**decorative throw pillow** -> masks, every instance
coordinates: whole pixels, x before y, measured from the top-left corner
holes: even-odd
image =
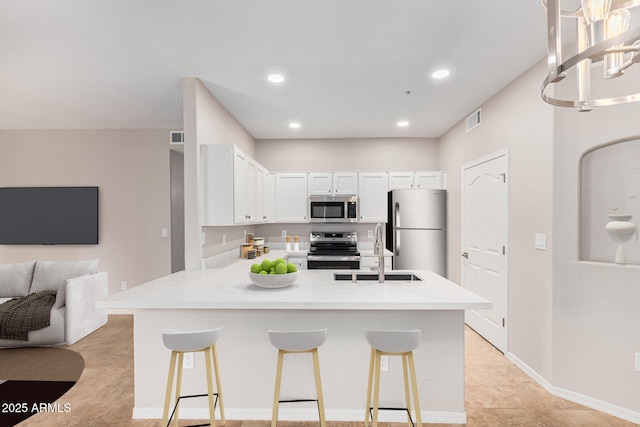
[[[30,292],[33,293],[48,290],[58,291],[66,282],[66,280],[80,276],[97,272],[98,260],[90,260],[71,262],[39,261],[36,262],[32,286]]]
[[[28,296],[34,272],[35,261],[30,262],[11,264],[0,264],[0,297],[8,298]]]

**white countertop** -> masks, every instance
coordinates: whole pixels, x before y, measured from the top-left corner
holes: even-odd
[[[370,281],[354,283],[347,281],[335,281],[331,270],[299,270],[297,282],[287,288],[271,289],[260,288],[249,280],[250,265],[254,263],[285,256],[284,251],[272,251],[262,257],[250,260],[241,259],[225,268],[178,272],[140,285],[98,301],[98,307],[134,309],[300,309],[323,310],[440,310],[491,309],[491,302],[430,271],[411,271],[423,281],[381,283]],[[338,270],[343,273],[351,270]]]

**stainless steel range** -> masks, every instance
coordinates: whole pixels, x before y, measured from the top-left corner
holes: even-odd
[[[310,234],[310,247],[307,258],[307,269],[360,269],[360,254],[357,248],[357,234],[355,231],[343,232],[326,232],[312,231]]]

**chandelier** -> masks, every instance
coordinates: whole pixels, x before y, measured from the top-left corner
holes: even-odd
[[[596,71],[601,73],[603,80],[614,79],[622,77],[627,69],[640,61],[640,26],[630,29],[631,14],[630,10],[640,5],[640,0],[581,0],[581,5],[577,10],[571,11],[563,10],[560,5],[561,0],[540,0],[547,11],[548,48],[548,75],[543,82],[541,94],[543,99],[550,104],[565,107],[573,107],[581,111],[590,111],[595,107],[640,101],[640,93],[592,97],[591,77],[598,78]],[[577,82],[577,93],[574,99],[558,99],[545,92],[551,83],[557,83],[565,79],[570,71]],[[565,60],[561,51],[568,46],[563,45],[561,23],[573,19],[576,29],[575,54]],[[602,65],[602,70],[598,70],[596,66]]]

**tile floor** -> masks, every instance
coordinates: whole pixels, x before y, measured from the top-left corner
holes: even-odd
[[[624,427],[637,425],[551,395],[509,361],[499,352],[471,330],[466,330],[466,392],[467,426],[499,427],[504,426],[554,426]],[[23,422],[20,426],[98,426],[120,426],[143,427],[160,426],[160,420],[131,420],[133,401],[133,374],[132,315],[111,315],[107,325],[69,348],[80,353],[85,359],[85,370],[78,382],[60,401],[71,403],[71,413],[41,413]],[[226,427],[269,427],[270,421],[238,421],[228,420]],[[317,426],[318,422],[279,422],[280,427],[306,427]],[[327,427],[351,427],[362,426],[363,422],[328,422]],[[381,427],[399,427],[407,424],[380,423]],[[196,424],[196,420],[185,420],[181,425]],[[427,424],[431,426],[456,427],[449,424]]]

